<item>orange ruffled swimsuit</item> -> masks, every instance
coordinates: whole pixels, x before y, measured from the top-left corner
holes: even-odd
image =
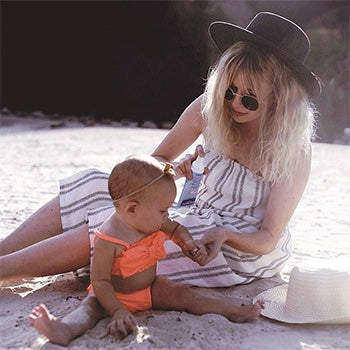
[[[166,253],[164,247],[164,241],[168,238],[164,232],[158,231],[132,244],[129,244],[121,240],[104,234],[96,230],[95,233],[95,239],[99,238],[112,243],[121,245],[125,247],[120,256],[116,257],[111,269],[111,274],[121,276],[125,278],[145,270],[156,263],[160,259],[165,257]],[[145,289],[127,294],[123,294],[115,291],[115,295],[125,308],[132,312],[147,310],[152,307],[151,291],[151,287],[149,286]],[[89,293],[93,291],[91,283],[88,289]]]

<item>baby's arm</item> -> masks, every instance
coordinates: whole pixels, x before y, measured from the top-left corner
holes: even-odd
[[[197,262],[198,264],[203,265],[207,257],[206,247],[198,241],[193,240],[193,238],[189,232],[186,227],[173,220],[167,219],[163,224],[161,228],[163,232],[165,232],[173,242],[180,246],[184,254],[192,260]]]
[[[91,280],[94,292],[99,301],[103,307],[112,317],[112,319],[108,326],[109,333],[117,336],[121,333],[122,337],[135,330],[137,326],[137,322],[133,315],[122,305],[116,296],[111,281],[111,267],[116,256],[118,256],[122,251],[122,247],[105,241],[98,238],[95,243],[92,265]]]

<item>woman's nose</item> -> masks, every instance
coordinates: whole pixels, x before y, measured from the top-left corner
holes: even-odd
[[[235,109],[238,107],[241,107],[242,106],[241,99],[240,97],[234,94],[232,99],[231,102],[232,107]]]

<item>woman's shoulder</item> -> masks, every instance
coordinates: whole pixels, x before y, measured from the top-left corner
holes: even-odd
[[[202,131],[205,129],[205,119],[202,113],[203,107],[205,103],[204,101],[205,99],[204,93],[192,101],[185,110],[182,116],[184,119],[191,120],[191,125],[196,126]]]

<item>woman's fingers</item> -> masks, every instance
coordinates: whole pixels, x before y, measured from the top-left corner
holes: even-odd
[[[190,154],[186,156],[184,162],[184,172],[186,179],[192,179],[192,170],[191,168],[194,157]]]
[[[204,265],[208,263],[216,257],[220,250],[223,242],[221,238],[220,240],[220,235],[215,235],[211,234],[214,232],[210,231],[207,231],[199,240],[199,242],[205,246],[207,254]]]
[[[177,179],[185,175],[186,179],[191,180],[193,176],[192,175],[192,169],[191,169],[193,161],[199,156],[200,157],[204,157],[205,153],[202,145],[197,145],[195,149],[195,153],[193,154],[188,154],[182,159],[179,162],[176,166],[175,169],[177,175]]]
[[[191,179],[192,177],[192,173],[191,166],[193,159],[193,155],[189,154],[187,154],[184,158],[180,160],[175,169],[177,176],[177,178],[184,176],[188,179]]]
[[[193,175],[192,174],[192,169],[191,169],[193,161],[195,161],[198,157],[204,157],[205,155],[205,153],[202,145],[197,145],[195,151],[196,152],[192,155],[190,154],[186,155],[186,156],[183,163],[184,167],[184,174],[188,180],[192,179]]]
[[[197,255],[196,255],[198,263],[203,266],[204,264],[205,266],[208,256],[208,254],[205,247],[203,247],[205,246],[201,247],[197,253]]]

